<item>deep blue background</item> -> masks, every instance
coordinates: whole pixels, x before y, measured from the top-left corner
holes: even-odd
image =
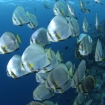
[[[20,45],[20,49],[17,51],[6,55],[0,55],[0,105],[25,105],[31,101],[33,100],[33,98],[32,94],[35,88],[38,84],[35,79],[35,74],[31,74],[20,78],[21,79],[14,79],[7,76],[6,71],[6,67],[9,60],[14,54],[17,54],[22,55],[22,54],[25,49],[29,44],[29,41],[31,36],[34,31],[41,27],[43,27],[47,28],[47,26],[50,20],[54,17],[52,9],[54,4],[54,1],[50,3],[51,5],[51,9],[47,10],[43,7],[43,2],[34,0],[35,1],[29,0],[16,0],[10,1],[8,0],[3,2],[3,0],[0,0],[0,37],[4,32],[8,31],[13,32],[20,35],[22,39],[22,44]],[[84,16],[86,17],[89,24],[93,24],[91,25],[89,33],[93,31],[94,29],[95,20],[95,16],[96,12],[98,13],[99,21],[102,21],[105,17],[105,5],[103,6],[99,4],[93,3],[95,2],[91,0],[87,0],[91,2],[90,4],[85,7],[88,8],[92,11],[88,14],[85,14],[81,12],[78,2],[79,0],[71,0],[73,3],[73,1],[76,3],[72,5],[75,10],[75,13],[78,19],[78,21],[80,25],[80,30],[81,34],[83,32],[81,26],[82,28],[82,23]],[[12,14],[15,8],[20,5],[24,7],[26,11],[28,11],[36,15],[39,25],[39,27],[34,30],[29,29],[26,25],[22,26],[16,26],[12,24]],[[67,39],[67,40],[56,43],[53,43],[49,46],[47,47],[50,47],[55,51],[59,50],[62,55],[65,64],[68,60],[69,60],[76,64],[76,68],[78,66],[79,60],[75,58],[75,53],[74,55],[76,44],[76,39],[75,37]],[[61,94],[55,94],[55,97],[51,99],[55,102],[58,100],[59,105],[72,105],[72,101],[73,102],[76,95],[75,94],[75,90],[71,89],[69,89],[66,93],[66,94],[59,95]],[[68,97],[70,100],[70,102],[69,103],[65,101]],[[68,50],[65,50],[65,47],[68,46]],[[86,0],[83,0],[85,1],[86,4]],[[57,97],[60,96],[60,98]],[[36,7],[36,12],[35,10]],[[80,12],[80,16],[79,14]]]

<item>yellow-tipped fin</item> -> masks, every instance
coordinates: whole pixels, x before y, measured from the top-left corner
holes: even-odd
[[[99,28],[98,29],[98,30],[102,30],[102,27],[101,27]]]
[[[57,101],[55,104],[56,105],[58,105]]]
[[[31,70],[34,66],[34,64],[33,63],[29,64],[28,65],[28,66]]]
[[[58,86],[58,82],[56,80],[55,85],[56,89]]]
[[[86,51],[88,51],[88,47],[86,47]]]
[[[30,17],[30,14],[27,10],[26,15],[26,16]]]
[[[91,76],[92,79],[94,83],[94,86],[96,86],[97,82],[94,77],[95,76]]]
[[[71,66],[69,72],[70,76],[73,76],[73,68]]]
[[[17,41],[20,43],[22,43],[20,36],[17,34],[16,37]]]
[[[58,82],[56,82],[56,85],[58,85]]]
[[[2,48],[6,50],[7,46],[3,46]]]
[[[7,49],[6,51],[7,46],[3,46],[3,48],[1,45],[1,49],[2,49],[4,53],[8,53]]]
[[[86,69],[86,72],[89,73],[89,69]]]
[[[52,59],[51,48],[49,48],[46,53],[47,57],[51,60]]]
[[[59,61],[63,61],[63,60],[59,52],[60,51],[57,51],[56,56]]]
[[[60,9],[61,14],[64,16],[65,15],[64,10],[62,10]]]
[[[60,36],[62,35],[60,34],[55,32],[55,36],[60,40],[61,40]]]
[[[100,58],[100,61],[103,61],[104,59],[105,58]]]
[[[20,23],[20,26],[24,25],[23,24],[22,20],[23,19],[19,18],[18,19]]]

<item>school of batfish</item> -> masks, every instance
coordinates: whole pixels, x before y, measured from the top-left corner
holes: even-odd
[[[7,65],[7,74],[8,76],[16,79],[28,74],[33,73],[35,73],[36,77],[36,81],[40,83],[39,84],[35,89],[33,92],[33,99],[36,100],[44,102],[39,102],[33,101],[27,104],[28,105],[58,105],[58,103],[53,103],[52,101],[42,101],[47,99],[48,99],[52,97],[57,93],[65,93],[65,91],[71,88],[75,88],[78,93],[78,95],[75,100],[73,104],[74,105],[81,105],[84,101],[86,96],[87,98],[88,94],[88,91],[94,88],[96,83],[93,75],[85,75],[86,69],[86,62],[85,60],[81,60],[80,65],[79,63],[78,68],[75,68],[75,63],[74,65],[71,61],[67,61],[67,63],[63,63],[63,60],[61,55],[59,51],[55,52],[50,48],[46,48],[47,45],[51,44],[51,42],[57,42],[68,39],[68,38],[72,37],[76,37],[77,41],[77,45],[75,53],[75,57],[77,58],[81,58],[83,56],[88,56],[92,51],[92,47],[93,41],[91,37],[87,34],[89,30],[88,22],[85,16],[84,18],[82,28],[84,32],[85,33],[80,33],[80,27],[73,8],[72,7],[72,6],[68,0],[65,1],[65,5],[62,1],[56,0],[56,1],[53,7],[53,12],[55,16],[52,19],[48,25],[47,29],[43,27],[38,28],[32,35],[30,38],[30,44],[24,51],[22,55],[23,56],[18,55],[14,55],[9,61]],[[37,19],[35,15],[27,11],[23,9],[23,7],[19,6],[14,10],[12,17],[12,21],[14,25],[21,26],[26,24],[29,28],[34,29],[39,26],[38,25]],[[11,32],[5,32],[0,38],[0,54],[7,54],[15,51],[19,49],[19,42],[21,45],[22,41],[19,35]],[[94,62],[98,62],[103,60],[103,54],[101,42],[98,38],[94,55]],[[82,0],[78,0],[80,1],[80,7],[82,12],[87,14],[91,11],[89,9],[85,8],[85,5]],[[96,12],[96,20],[95,25],[97,31],[99,29],[98,25],[99,25],[98,15]],[[45,0],[43,4],[46,9],[50,9],[50,4]],[[88,102],[83,104],[87,105],[91,105],[92,99],[87,101]],[[101,4],[100,0],[96,0],[94,1]]]

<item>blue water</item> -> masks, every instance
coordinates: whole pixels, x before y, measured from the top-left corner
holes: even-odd
[[[22,1],[24,0],[13,0],[7,2],[7,1],[0,0],[0,37],[4,32],[9,31],[20,35],[22,39],[22,43],[19,50],[10,54],[0,55],[0,105],[25,105],[34,99],[32,94],[35,88],[38,84],[35,79],[35,74],[31,74],[26,76],[24,76],[19,79],[14,79],[10,77],[7,76],[6,69],[7,64],[10,58],[15,54],[17,54],[22,55],[22,54],[25,49],[29,44],[30,38],[33,32],[38,29],[38,28],[43,27],[47,28],[48,22],[54,17],[52,9],[54,4],[54,0],[51,3],[51,9],[46,10],[43,6],[43,1],[38,0],[40,1],[33,0],[35,1],[28,0]],[[25,9],[26,10],[36,15],[38,21],[39,27],[34,30],[29,29],[26,25],[21,26],[17,26],[13,25],[12,20],[12,14],[15,8],[19,5],[24,7]],[[92,25],[90,28],[90,32],[93,31],[94,27],[95,17],[96,12],[98,13],[99,19],[101,22],[105,17],[105,15],[101,15],[104,14],[105,14],[105,7],[95,3],[94,2],[93,0],[87,0],[93,2],[86,7],[92,11],[88,14],[81,13],[80,9],[78,5],[74,3],[74,4],[71,5],[74,7],[76,16],[78,17],[78,21],[80,25],[80,29],[82,33],[83,32],[81,26],[82,28],[82,23],[84,16],[87,18],[88,22],[92,24]],[[76,68],[78,66],[79,60],[75,58],[75,53],[74,55],[76,44],[76,39],[75,37],[67,39],[67,40],[56,43],[53,43],[49,46],[47,47],[50,47],[55,51],[59,50],[62,55],[65,64],[68,60],[69,60],[76,64]],[[59,105],[72,105],[72,101],[73,102],[76,95],[75,94],[75,90],[71,89],[69,89],[66,93],[66,94],[59,95],[61,94],[55,94],[55,97],[50,100],[53,100],[55,102],[58,100]],[[68,98],[70,99],[70,102],[66,102],[67,97]],[[70,0],[78,3],[79,0]],[[68,50],[65,50],[65,47],[68,46]],[[96,6],[92,6],[93,3]],[[104,3],[103,1],[105,0],[102,0],[103,4]],[[59,100],[58,97],[58,96],[60,96]],[[36,7],[36,12],[35,10]],[[81,15],[78,14],[80,13]]]

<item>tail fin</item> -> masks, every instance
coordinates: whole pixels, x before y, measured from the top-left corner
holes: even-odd
[[[16,38],[19,43],[22,43],[22,41],[19,35],[17,33]]]

